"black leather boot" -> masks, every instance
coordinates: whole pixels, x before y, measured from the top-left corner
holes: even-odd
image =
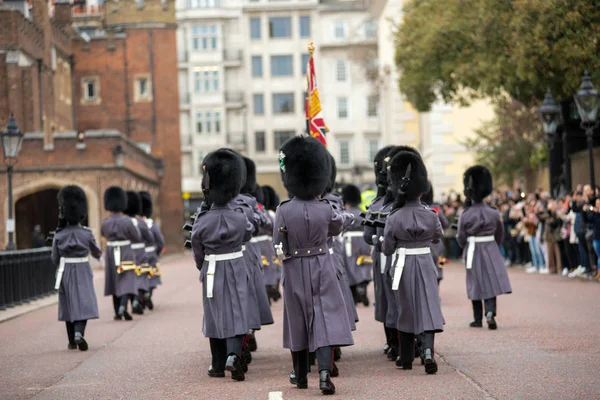
[[[428,374],[433,374],[437,373],[438,369],[437,363],[435,360],[434,355],[432,349],[428,348],[427,347],[424,351],[424,358],[425,372]]]
[[[330,378],[330,371],[326,370],[322,370],[321,372],[320,370],[320,380],[319,387],[323,395],[331,395],[335,394],[335,387],[333,383]]]
[[[255,336],[254,331],[251,331],[247,336],[247,347],[250,352],[253,352],[257,350],[257,342]]]
[[[496,330],[497,328],[497,324],[495,320],[493,312],[492,313],[491,311],[486,314],[486,318],[489,330]]]
[[[340,347],[334,347],[334,361],[338,361],[342,358],[341,357],[342,352]]]
[[[245,381],[245,376],[240,360],[238,356],[232,353],[227,359],[225,369],[231,373],[231,379],[238,381]]]

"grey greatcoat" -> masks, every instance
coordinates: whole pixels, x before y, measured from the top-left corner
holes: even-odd
[[[440,240],[437,244],[432,243],[431,246],[432,256],[437,270],[438,276],[438,280],[443,280],[443,269],[439,265],[439,257],[443,255],[444,251],[444,246],[443,241]],[[439,219],[442,229],[446,230],[449,226],[449,222],[445,215],[444,215],[442,210],[435,204],[432,208],[438,215]]]
[[[151,219],[146,219],[146,223],[153,235],[155,242],[155,256],[153,259],[154,264],[150,264],[154,267],[160,266],[159,265],[158,259],[162,253],[164,248],[164,238],[160,229],[157,223]],[[150,283],[149,285],[152,290],[162,283],[161,276],[155,276],[150,279]]]
[[[395,293],[392,289],[393,270],[391,272],[392,261],[393,263],[393,257],[388,256],[382,251],[385,256],[385,262],[384,272],[382,276],[382,289],[384,293],[384,298],[387,302],[387,305],[384,323],[386,327],[393,328],[396,326],[398,318],[398,307]],[[392,201],[384,204],[380,210],[383,213],[390,213],[394,203]],[[384,238],[384,228],[377,228],[377,236],[380,238]],[[386,217],[385,219],[381,219],[381,221],[386,223],[386,228],[389,221]]]
[[[507,294],[512,292],[511,286],[504,262],[499,249],[499,244],[503,242],[504,234],[504,228],[498,210],[479,202],[465,209],[459,220],[457,235],[457,243],[465,249],[464,254],[465,260],[468,249],[472,244],[467,243],[468,237],[494,236],[495,241],[479,243],[475,243],[472,268],[467,270],[466,279],[468,298],[472,300],[482,300],[492,298],[502,294]]]
[[[361,210],[355,207],[346,210],[354,215],[352,222],[345,230],[344,237],[344,250],[346,258],[346,268],[349,284],[352,286],[371,281],[372,257],[372,248],[362,239],[363,228],[362,224],[363,218],[360,216]],[[362,236],[350,236],[350,233],[358,233]]]
[[[260,325],[269,325],[274,323],[264,280],[262,258],[262,250],[263,242],[256,242],[257,237],[251,239],[246,245],[246,250],[250,256],[247,260],[251,280],[255,289],[260,319]],[[258,228],[258,232],[270,232],[272,229],[272,222],[267,213],[259,209],[257,200],[253,197],[245,194],[240,194],[236,199],[236,201],[245,203],[249,205],[254,213]]]
[[[267,211],[267,214],[271,220],[272,224],[268,232],[265,230],[261,230],[261,235],[268,235],[269,240],[260,242],[261,248],[264,280],[266,285],[277,286],[281,279],[281,263],[275,255],[275,251],[272,245],[272,226],[274,222],[275,213],[271,211]]]
[[[125,295],[137,295],[136,276],[135,271],[131,270],[118,274],[117,271],[118,265],[115,265],[114,252],[115,247],[107,245],[106,251],[105,268],[105,296],[113,295],[119,297]],[[112,213],[109,217],[102,221],[101,226],[101,234],[108,242],[115,241],[129,241],[132,243],[137,243],[141,241],[141,237],[139,229],[135,226],[130,218],[118,213]],[[120,246],[121,262],[130,263],[135,263],[134,254],[131,245]]]
[[[89,262],[83,263],[66,263],[64,269],[59,289],[59,299],[58,320],[70,322],[99,318],[99,314],[96,295],[93,283],[93,274]],[[69,225],[56,232],[53,241],[51,259],[58,268],[61,258],[81,258],[90,256],[99,259],[102,253],[91,231],[79,225]]]
[[[339,283],[342,277],[334,265],[334,258],[328,251],[327,237],[338,235],[342,230],[344,222],[343,216],[334,211],[330,203],[316,199],[306,201],[295,198],[282,203],[277,209],[273,236],[274,245],[282,245],[287,258],[283,262],[283,277],[282,282],[284,303],[283,328],[283,346],[293,351],[308,350],[312,352],[319,348],[327,346],[345,346],[353,344],[350,322]]]
[[[350,319],[350,323],[352,330],[356,330],[356,322],[358,322],[358,316],[354,299],[350,287],[349,281],[346,272],[346,260],[344,247],[342,243],[342,239],[341,234],[334,237],[333,236],[328,238],[328,247],[332,249],[334,258],[336,262],[335,265],[340,275],[341,275],[340,284],[348,314]],[[335,212],[340,214],[344,213],[344,208],[343,201],[340,195],[332,193],[329,193],[324,196],[324,199],[330,202]],[[344,229],[352,223],[351,218],[343,218],[344,222]]]
[[[404,332],[418,334],[428,331],[442,332],[445,323],[441,310],[437,281],[437,272],[430,253],[421,255],[407,255],[398,290],[394,291],[398,309],[397,330]],[[417,200],[408,202],[401,208],[388,215],[382,247],[382,252],[391,258],[395,251],[400,248],[412,249],[429,247],[432,242],[436,242],[443,237],[443,231],[437,214]],[[390,269],[390,278],[394,276],[394,269]]]
[[[193,228],[191,241],[194,258],[197,266],[200,270],[200,279],[203,289],[203,307],[204,313],[203,332],[206,337],[223,339],[246,334],[249,328],[248,323],[248,303],[249,299],[248,284],[249,276],[243,257],[231,260],[217,261],[214,275],[213,298],[207,298],[207,279],[208,261],[205,261],[205,255],[233,253],[242,251],[242,244],[249,239],[254,229],[239,206],[234,209],[231,205],[221,206],[213,205],[209,211],[201,211],[196,218]]]
[[[372,256],[373,260],[373,273],[374,295],[374,306],[375,320],[385,324],[387,312],[387,304],[388,304],[383,287],[383,279],[384,275],[381,271],[381,259],[382,261],[381,245],[378,239],[377,228],[369,226],[364,227],[363,237],[366,243],[373,246]],[[376,221],[372,214],[379,212],[383,205],[384,197],[376,197],[368,208],[366,219],[369,221]],[[372,241],[374,236],[376,237],[376,242]]]
[[[155,240],[153,235],[146,223],[144,219],[140,217],[136,217],[137,224],[141,234],[142,241],[144,245],[143,249],[135,250],[136,264],[141,268],[146,267],[156,263],[155,258],[156,257],[155,252],[147,252],[146,249],[155,245]],[[146,272],[137,277],[137,288],[144,291],[149,291],[150,287],[150,277]]]

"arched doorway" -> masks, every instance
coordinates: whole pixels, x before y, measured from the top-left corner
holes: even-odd
[[[47,237],[50,231],[56,230],[58,219],[58,204],[57,197],[59,190],[51,188],[39,191],[20,198],[15,205],[16,241],[17,249],[27,249],[32,248],[32,242],[33,230],[35,225],[40,225],[42,234]]]

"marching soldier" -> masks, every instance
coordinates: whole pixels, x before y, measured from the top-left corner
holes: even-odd
[[[159,226],[152,218],[153,208],[152,199],[150,193],[144,191],[139,193],[140,195],[142,206],[142,214],[144,219],[154,238],[154,246],[146,247],[146,255],[149,256],[149,263],[152,269],[149,284],[149,291],[144,299],[145,304],[149,310],[153,310],[153,306],[152,295],[155,288],[162,284],[160,266],[158,260],[160,256],[164,251],[164,238]]]
[[[63,188],[58,194],[59,212],[59,228],[55,233],[53,240],[51,257],[54,264],[58,267],[55,287],[58,291],[59,297],[58,320],[65,321],[69,341],[68,348],[84,351],[88,350],[88,345],[84,337],[87,320],[99,318],[98,306],[93,283],[93,274],[89,262],[90,255],[97,259],[101,258],[102,253],[91,231],[80,224],[87,214],[87,202],[85,194],[79,186],[71,185]]]
[[[298,136],[287,141],[280,149],[279,160],[283,183],[293,199],[280,204],[277,210],[273,235],[273,243],[279,256],[283,258],[284,328],[284,347],[292,351],[295,375],[290,381],[302,390],[308,387],[309,352],[316,352],[320,379],[319,387],[323,394],[335,394],[335,387],[330,379],[333,366],[333,347],[353,345],[350,323],[339,282],[340,276],[333,257],[329,252],[328,237],[340,234],[344,224],[344,215],[334,210],[330,202],[319,199],[329,183],[330,177],[324,171],[330,171],[330,157],[325,147],[315,138]]]
[[[359,188],[353,185],[348,185],[343,188],[342,193],[343,200],[347,211],[353,214],[352,224],[346,230],[343,235],[348,280],[356,302],[362,302],[364,306],[369,306],[369,300],[367,294],[367,289],[368,283],[372,280],[371,275],[372,262],[371,251],[371,247],[363,241],[363,230],[361,212],[359,206],[361,202],[361,193]]]
[[[429,191],[425,193],[421,199],[422,203],[423,203],[429,207],[438,214],[439,220],[443,230],[447,229],[449,226],[448,220],[441,209],[435,204],[433,198],[434,196],[433,187],[430,181],[429,184]],[[444,255],[443,257],[444,246],[442,241],[440,241],[436,244],[432,243],[431,247],[432,253],[432,257],[437,269],[438,275],[437,281],[439,286],[440,281],[443,280],[443,267],[446,262]]]
[[[210,341],[212,363],[208,371],[209,377],[225,377],[225,370],[231,372],[232,379],[239,381],[245,380],[244,368],[241,361],[243,340],[248,331],[248,323],[249,281],[242,248],[243,243],[247,242],[254,231],[254,227],[248,220],[243,210],[233,202],[240,190],[242,178],[242,166],[238,155],[230,150],[221,149],[209,154],[203,161],[203,188],[205,199],[195,220],[192,233],[192,248],[197,267],[200,271],[200,279],[203,289],[203,306],[204,310],[203,333]]]
[[[270,240],[263,243],[263,268],[265,284],[270,301],[278,301],[281,297],[279,289],[279,283],[281,279],[281,262],[276,256],[272,244],[272,227],[271,230],[268,234]],[[269,186],[263,186],[264,207],[266,208],[266,212],[273,224],[274,222],[276,209],[280,202],[279,198],[273,188]]]
[[[467,206],[459,220],[457,235],[457,243],[465,249],[465,262],[467,273],[467,295],[472,302],[474,319],[469,325],[476,328],[482,327],[483,311],[485,305],[485,314],[489,330],[497,329],[496,316],[496,296],[503,294],[510,294],[512,290],[503,259],[498,246],[503,242],[504,234],[503,224],[498,211],[483,202],[484,198],[492,194],[493,186],[491,173],[485,166],[473,166],[464,173],[465,196],[467,197]]]
[[[105,209],[110,212],[110,216],[101,222],[101,234],[106,240],[105,281],[105,296],[112,295],[115,312],[115,320],[132,320],[131,316],[127,311],[127,304],[130,296],[137,296],[136,275],[136,267],[132,244],[141,242],[141,234],[130,218],[123,214],[127,207],[127,193],[119,187],[113,186],[107,189],[104,194],[104,201]]]
[[[437,215],[421,203],[420,198],[428,189],[427,171],[419,154],[413,151],[400,151],[390,161],[388,175],[391,191],[395,196],[394,210],[387,218],[382,246],[382,251],[389,259],[393,259],[389,275],[392,280],[392,288],[397,304],[397,327],[400,338],[400,356],[395,365],[402,369],[411,369],[414,356],[415,334],[420,336],[426,374],[433,374],[437,372],[437,364],[434,357],[434,333],[443,331],[444,320],[440,306],[437,282],[437,273],[431,256],[430,243],[442,239],[443,231]]]

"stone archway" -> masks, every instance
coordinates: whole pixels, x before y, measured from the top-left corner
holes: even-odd
[[[20,198],[15,204],[15,233],[17,249],[28,249],[33,247],[33,242],[32,233],[35,225],[39,225],[44,238],[48,236],[49,232],[55,230],[58,219],[58,204],[57,197],[59,189],[53,188],[39,191]]]
[[[55,177],[42,178],[44,179],[27,180],[23,183],[14,187],[13,194],[14,203],[17,204],[21,199],[39,192],[50,190],[59,190],[65,186],[75,184],[81,187],[84,191],[86,195],[88,204],[88,225],[92,230],[98,241],[100,238],[100,211],[99,200],[97,192],[89,186],[80,183],[76,181]],[[19,233],[15,232],[15,243],[20,243]],[[8,212],[8,205],[5,200],[4,209],[5,216]],[[54,220],[52,230],[56,227],[57,217]],[[5,231],[4,243],[9,238]],[[19,225],[19,221],[15,220],[16,227]],[[25,232],[26,235],[31,236],[31,232]],[[53,208],[57,209],[57,205]],[[18,217],[15,213],[17,219]]]

